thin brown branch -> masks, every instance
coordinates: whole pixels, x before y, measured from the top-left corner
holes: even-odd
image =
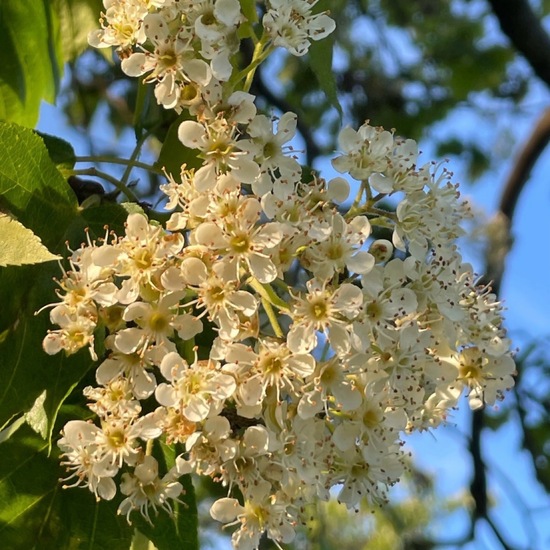
[[[475,504],[473,515],[473,523],[475,524],[476,520],[482,518],[487,518],[488,506],[487,491],[486,468],[482,455],[481,448],[481,434],[484,423],[484,414],[483,410],[475,410],[472,415],[472,434],[470,444],[470,453],[472,457],[473,465],[473,475],[470,487],[470,492]]]
[[[522,149],[504,186],[499,206],[499,211],[495,219],[488,248],[486,272],[494,292],[498,295],[503,277],[506,257],[509,251],[512,240],[510,231],[518,200],[528,181],[532,169],[550,140],[550,109],[547,109],[538,120],[529,138]],[[490,526],[504,549],[511,548],[498,528],[488,515],[486,468],[483,460],[481,446],[481,436],[484,420],[484,410],[474,412],[472,420],[472,434],[470,446],[474,472],[470,488],[471,495],[475,503],[475,509],[472,516],[472,530],[479,519],[484,519]],[[524,442],[527,435],[523,422],[521,406],[518,399],[520,417],[524,433]],[[516,2],[512,1],[498,1],[508,6]]]
[[[505,185],[501,198],[499,209],[510,221],[513,217],[517,201],[523,188],[527,182],[531,171],[536,162],[546,147],[550,139],[550,107],[543,112],[538,120],[528,140],[519,155],[516,161]]]
[[[533,11],[528,0],[488,0],[503,32],[507,35],[515,48],[525,57],[537,76],[550,86],[550,38],[542,26],[540,19]]]

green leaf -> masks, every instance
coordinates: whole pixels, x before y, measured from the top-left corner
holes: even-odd
[[[93,30],[99,27],[99,17],[103,6],[101,0],[51,0],[52,8],[58,18],[61,41],[61,45],[64,62],[72,61],[82,53],[88,46],[88,34]]]
[[[48,393],[44,390],[36,399],[30,410],[26,413],[24,418],[30,427],[45,440],[48,438],[48,419],[44,404]]]
[[[32,127],[37,123],[41,99],[54,102],[58,88],[62,69],[59,53],[59,38],[48,0],[36,0],[32,2],[22,2],[18,0],[1,0],[0,5],[0,51],[2,55],[0,66],[0,120],[8,120]]]
[[[27,426],[23,426],[14,436],[1,444],[2,460],[0,464],[0,538],[3,548],[27,550],[74,550],[78,549],[95,550],[127,550],[131,543],[133,529],[116,512],[117,504],[113,502],[96,503],[94,496],[86,489],[62,489],[58,479],[67,475],[60,469],[58,451],[49,456],[46,443]]]
[[[327,37],[318,41],[312,41],[308,53],[311,68],[316,77],[320,87],[333,107],[336,109],[341,117],[344,115],[338,97],[336,81],[332,68],[332,63],[334,43],[334,32]],[[329,2],[322,0],[317,4],[317,10],[322,11],[327,10],[330,6]]]
[[[42,350],[42,341],[50,325],[46,313],[41,313],[35,317],[25,318],[18,321],[15,327],[11,329],[6,338],[0,345],[0,367],[3,382],[0,388],[0,426],[4,425],[12,419],[14,415],[30,410],[38,397],[45,392],[43,407],[44,412],[47,417],[47,427],[40,430],[49,438],[53,430],[53,426],[61,405],[75,386],[89,370],[93,363],[89,354],[84,349],[78,354],[67,357],[63,352],[51,357]]]
[[[51,160],[42,139],[30,130],[14,124],[0,122],[0,208],[16,217],[18,221],[41,238],[44,245],[55,254],[63,250],[68,228],[78,214],[78,205],[74,194]],[[30,290],[38,281],[51,291],[50,301],[55,297],[51,283],[51,277],[59,272],[57,267],[51,268],[48,266],[37,269],[32,267],[22,268],[8,268],[0,270],[0,332],[14,324],[25,312],[31,314],[45,303],[39,301],[32,303]]]
[[[40,236],[46,247],[55,252],[60,250],[67,227],[78,213],[78,205],[75,195],[52,161],[43,140],[32,131],[17,125],[0,122],[0,205],[9,211],[24,225]]]
[[[73,147],[66,141],[56,136],[54,136],[37,131],[35,132],[43,141],[47,149],[50,158],[62,175],[68,177],[72,171],[75,163],[76,157]]]
[[[186,147],[182,144],[178,137],[178,130],[181,122],[189,119],[189,115],[184,112],[178,119],[171,124],[163,144],[157,161],[154,165],[161,169],[165,169],[176,181],[180,181],[180,173],[182,165],[186,164],[188,168],[198,168],[202,165],[202,161],[197,157],[197,151]]]
[[[258,17],[256,7],[256,0],[241,0],[241,10],[246,18],[250,23],[254,23],[258,22]]]
[[[50,253],[35,234],[16,220],[5,214],[0,213],[0,233],[1,237],[0,260],[0,266],[5,266],[10,265],[19,266],[25,264],[36,264],[51,261],[62,257]]]
[[[79,381],[94,366],[88,350],[81,350],[76,355],[66,356],[63,352],[50,357],[42,350],[42,341],[51,326],[46,311],[34,316],[35,311],[49,303],[54,303],[58,301],[54,291],[56,287],[52,277],[60,275],[58,265],[43,264],[39,266],[8,267],[0,271],[0,295],[7,307],[0,311],[0,318],[4,323],[1,328],[6,329],[0,344],[0,369],[4,382],[0,387],[0,426],[4,425],[16,415],[29,410],[38,396],[45,391],[44,409],[47,417],[47,437],[50,437],[60,407]],[[105,225],[122,234],[128,213],[122,206],[115,204],[104,204],[82,211],[66,229],[62,237],[77,244],[82,241],[85,226],[90,228],[89,234],[92,239],[105,235]],[[102,334],[96,334],[96,351],[101,354]]]

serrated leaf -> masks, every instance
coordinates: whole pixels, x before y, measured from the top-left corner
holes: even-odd
[[[0,266],[4,267],[8,265],[17,266],[42,263],[62,258],[53,254],[42,244],[40,239],[29,229],[8,215],[0,213],[0,239],[1,244],[0,251]]]
[[[47,444],[27,426],[23,426],[12,438],[1,444],[2,458],[0,462],[0,538],[3,548],[33,550],[71,550],[75,549],[98,550],[128,550],[134,530],[116,513],[117,503],[111,501],[97,504],[91,492],[86,489],[62,489],[58,479],[67,475],[60,469],[58,451],[49,456]]]
[[[0,66],[0,120],[8,120],[32,127],[37,123],[41,99],[54,102],[59,84],[62,68],[59,52],[59,36],[56,30],[49,2],[45,0],[37,0],[33,2],[22,2],[18,0],[1,0],[0,5],[0,51],[2,55]]]
[[[0,122],[0,208],[12,214],[25,226],[41,239],[44,246],[54,253],[62,252],[68,229],[78,215],[78,206],[76,198],[66,181],[53,164],[42,139],[31,130],[14,124]],[[45,289],[50,288],[54,298],[51,276],[59,272],[55,266],[53,272],[47,263],[38,269],[31,266],[23,267],[10,267],[0,270],[0,332],[13,325],[24,312],[33,313],[32,307],[42,307],[39,303],[32,304],[30,298],[30,290],[36,283],[38,277]]]
[[[15,124],[0,122],[0,203],[24,225],[40,237],[47,248],[56,252],[61,248],[63,237],[73,218],[78,215],[78,205],[75,195],[52,161],[43,140],[31,130],[22,127]]]

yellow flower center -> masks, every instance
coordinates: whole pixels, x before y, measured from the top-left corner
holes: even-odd
[[[248,235],[242,234],[233,237],[230,242],[230,245],[233,251],[237,253],[243,253],[247,252],[250,248],[250,240]]]

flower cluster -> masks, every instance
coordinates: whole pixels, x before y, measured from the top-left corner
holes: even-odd
[[[226,486],[228,493],[210,508],[213,519],[240,526],[232,535],[235,549],[256,549],[263,531],[276,542],[291,542],[308,501],[328,498],[335,487],[339,499],[353,509],[366,497],[371,504],[382,504],[406,466],[401,434],[438,427],[465,391],[472,409],[494,404],[513,383],[514,364],[502,326],[501,305],[462,260],[455,244],[469,210],[444,169],[433,164],[419,165],[416,143],[365,123],[358,131],[346,127],[340,134],[340,153],[332,163],[341,176],[328,181],[315,176],[306,179],[289,143],[297,132],[295,114],[270,117],[257,113],[253,96],[235,86],[232,56],[239,48],[237,29],[246,21],[237,0],[106,0],[101,29],[90,37],[94,46],[118,46],[124,71],[154,84],[157,99],[165,108],[188,109],[193,117],[181,123],[177,136],[203,160],[198,170],[182,166],[180,175],[162,186],[171,215],[165,227],[137,212],[127,218],[125,234],[87,242],[73,252],[50,318],[60,329],[50,331],[43,342],[46,353],[73,353],[86,346],[96,360],[94,338],[103,333],[106,352],[96,371],[97,386],[83,391],[100,424],[72,420],[65,427],[59,445],[73,485],[87,486],[98,498],[112,499],[119,488],[124,497],[118,511],[128,517],[136,509],[150,520],[150,508],[170,510],[183,491],[178,477],[189,472],[210,477]],[[333,31],[334,24],[327,14],[311,14],[314,0],[269,1],[257,50],[260,59],[270,47],[283,46],[293,55],[304,55],[310,43]],[[152,448],[157,437],[184,450],[171,470],[161,475]],[[379,206],[387,197],[396,204],[395,210]]]

